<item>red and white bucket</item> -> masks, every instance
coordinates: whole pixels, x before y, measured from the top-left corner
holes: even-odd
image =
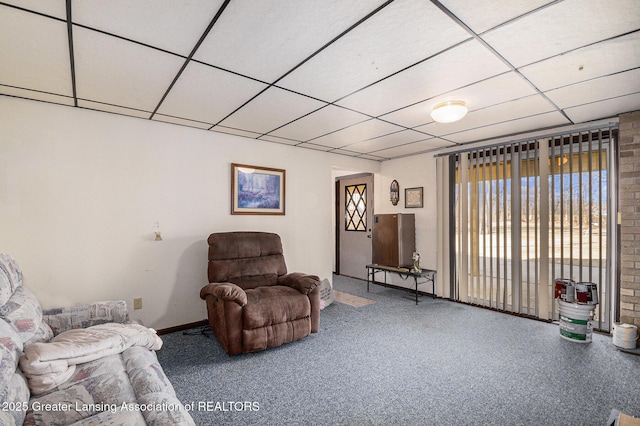
[[[555,298],[561,300],[565,302],[574,302],[575,292],[575,283],[572,279],[558,278],[555,281]]]
[[[580,304],[597,305],[598,303],[598,297],[597,286],[595,283],[585,282],[580,282],[575,285],[575,296],[576,302]]]

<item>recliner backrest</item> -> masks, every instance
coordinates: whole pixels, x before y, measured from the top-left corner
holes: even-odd
[[[277,278],[287,273],[280,236],[274,233],[256,232],[227,232],[225,233],[212,233],[208,239],[209,248],[208,257],[208,279],[210,283],[229,282],[236,284],[246,290],[257,287],[277,284]]]

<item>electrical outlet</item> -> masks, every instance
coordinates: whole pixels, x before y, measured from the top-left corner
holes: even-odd
[[[134,310],[142,309],[142,298],[140,297],[138,298],[134,298]]]

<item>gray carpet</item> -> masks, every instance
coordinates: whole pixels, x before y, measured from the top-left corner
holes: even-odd
[[[581,344],[561,339],[557,325],[526,319],[425,296],[417,306],[402,290],[373,286],[371,293],[366,293],[366,282],[335,276],[334,289],[375,300],[375,304],[357,307],[335,302],[322,311],[320,332],[294,343],[258,353],[228,357],[210,333],[196,334],[174,333],[162,336],[165,343],[158,356],[180,399],[189,407],[197,425],[229,424],[251,425],[605,425],[612,408],[640,417],[640,357],[615,350],[609,336],[594,334],[592,344]]]

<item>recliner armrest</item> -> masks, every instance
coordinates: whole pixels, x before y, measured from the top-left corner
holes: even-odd
[[[318,276],[312,275],[297,272],[286,274],[278,277],[278,284],[290,287],[295,289],[306,295],[310,293],[320,284],[320,280]]]
[[[211,295],[217,298],[230,301],[234,301],[241,306],[245,306],[247,303],[247,297],[245,291],[237,285],[232,283],[210,283],[202,288],[200,292],[200,297],[204,300],[207,296]]]

